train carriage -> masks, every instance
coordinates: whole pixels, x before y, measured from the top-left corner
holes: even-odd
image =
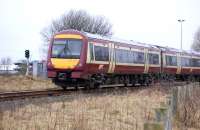
[[[183,76],[182,79],[188,78],[189,75],[194,74],[197,76],[200,72],[200,55],[197,53],[191,53],[184,51],[180,51],[176,49],[151,45],[132,41],[121,40],[114,38],[107,37],[103,37],[98,35],[78,31],[74,30],[67,30],[61,32],[54,35],[51,41],[49,48],[47,65],[48,71],[48,77],[53,79],[55,83],[60,85],[64,88],[74,85],[76,86],[95,87],[106,84],[122,84],[126,85],[129,84],[134,85],[138,83],[142,84],[147,85],[151,83],[153,79],[160,77],[160,75],[166,74],[172,76],[172,77]]]
[[[162,53],[162,73],[168,74],[171,75],[179,74],[180,73],[180,69],[178,64],[179,64],[178,56],[179,54],[176,49],[171,48],[161,47]]]
[[[191,69],[191,73],[196,77],[198,77],[200,74],[200,53],[195,52],[191,52],[192,56],[190,57],[192,57],[191,62],[191,67],[192,65]]]
[[[192,72],[192,66],[191,62],[192,54],[185,51],[182,51],[180,54],[180,58],[179,56],[180,60],[179,59],[180,63],[181,69],[180,73],[183,75],[190,75]]]
[[[66,84],[70,85],[74,82],[90,82],[94,80],[97,83],[102,84],[109,83],[109,81],[118,81],[118,83],[131,83],[132,79],[135,78],[139,80],[139,78],[144,80],[143,74],[156,73],[160,72],[160,63],[161,65],[160,56],[160,50],[153,46],[148,45],[135,42],[103,37],[97,35],[86,33],[81,32],[73,30],[69,30],[58,33],[54,36],[52,40],[49,48],[48,63],[48,77],[52,78],[56,82],[61,83],[61,80],[66,86]]]

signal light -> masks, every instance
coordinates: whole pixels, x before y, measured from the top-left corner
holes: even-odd
[[[29,50],[25,50],[25,57],[28,59],[30,57],[30,53]]]

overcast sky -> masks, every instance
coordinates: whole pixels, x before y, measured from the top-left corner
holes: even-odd
[[[9,56],[14,61],[24,58],[24,49],[30,49],[31,53],[31,60],[40,59],[40,49],[43,42],[40,33],[42,29],[50,24],[52,20],[57,18],[70,9],[77,9],[75,10],[83,9],[94,15],[102,15],[108,18],[113,25],[114,36],[123,39],[155,44],[163,46],[168,46],[176,48],[180,48],[180,23],[177,21],[179,18],[187,20],[183,24],[183,49],[189,50],[192,43],[195,32],[200,25],[200,7],[199,9],[200,0],[95,0],[25,0],[0,0],[0,58]]]

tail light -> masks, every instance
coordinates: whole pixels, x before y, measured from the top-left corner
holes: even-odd
[[[48,51],[47,62],[47,68],[49,69],[53,69],[54,67],[51,61],[51,55],[53,42],[53,38],[52,40],[51,38]]]
[[[80,63],[79,62],[78,67],[82,67],[82,63]]]
[[[52,60],[48,60],[47,63],[47,68],[49,69],[53,69],[54,67],[51,61]]]

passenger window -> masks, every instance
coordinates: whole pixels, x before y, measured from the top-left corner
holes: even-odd
[[[159,64],[159,55],[157,54],[149,53],[148,56],[149,64]]]
[[[127,55],[128,59],[128,63],[133,63],[134,55],[133,57],[133,52],[132,51],[128,51],[128,57]]]
[[[181,66],[187,67],[191,66],[190,63],[191,65],[190,61],[190,58],[187,58],[181,57]]]
[[[134,63],[139,64],[144,63],[144,53],[140,52],[136,52],[128,50],[116,49],[116,62],[121,63]]]
[[[123,57],[122,50],[118,49],[117,48],[115,54],[116,52],[116,62],[121,63],[119,62],[123,63]]]
[[[126,59],[124,54],[124,50],[120,49],[116,49],[116,61],[120,63],[126,63]]]
[[[131,51],[119,49],[116,49],[116,62],[121,63],[133,63],[133,56],[131,52]]]
[[[96,61],[109,61],[109,52],[108,47],[96,46],[94,46],[95,58]]]
[[[192,67],[200,67],[200,59],[195,59],[193,58],[191,62],[192,62]]]
[[[175,56],[166,56],[166,65],[173,66],[177,66],[177,57]]]
[[[139,64],[144,64],[144,53],[142,52],[133,52],[134,62],[134,63]]]

